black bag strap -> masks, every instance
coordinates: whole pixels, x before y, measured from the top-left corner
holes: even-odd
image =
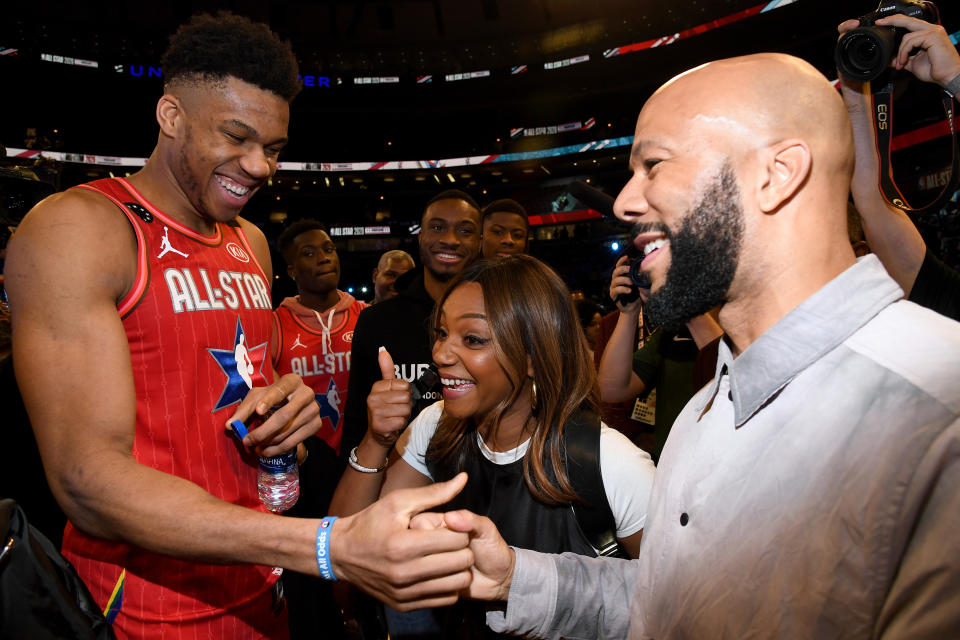
[[[572,505],[578,527],[600,556],[628,558],[621,548],[615,535],[616,522],[604,489],[600,465],[600,416],[592,410],[583,410],[574,415],[565,426],[566,469],[570,482],[581,499]]]

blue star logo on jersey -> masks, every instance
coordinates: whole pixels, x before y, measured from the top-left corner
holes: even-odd
[[[267,342],[252,347],[247,344],[245,335],[241,322],[238,316],[233,347],[229,349],[220,349],[208,348],[207,350],[220,367],[227,379],[223,390],[212,412],[218,411],[241,401],[254,383],[267,384],[262,369],[266,358]]]
[[[325,417],[331,421],[333,430],[335,430],[339,427],[340,413],[338,408],[339,402],[339,397],[337,387],[331,378],[326,394],[314,394],[320,409],[320,414],[321,419]]]

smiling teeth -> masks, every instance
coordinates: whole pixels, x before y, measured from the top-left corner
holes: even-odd
[[[666,238],[660,238],[646,244],[643,251],[645,256],[660,248],[666,244]]]
[[[233,194],[241,197],[245,195],[251,190],[247,187],[228,182],[220,176],[216,176],[218,183]]]
[[[441,383],[445,386],[449,386],[456,387],[460,386],[473,384],[473,381],[469,380],[459,379],[455,379],[441,378]]]

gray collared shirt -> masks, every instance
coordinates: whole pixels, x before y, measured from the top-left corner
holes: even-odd
[[[779,638],[960,637],[960,324],[910,303],[872,255],[848,269],[784,317],[737,358],[721,344],[716,379],[693,398],[676,421],[663,452],[655,481],[640,557],[632,562],[518,551],[507,611],[487,614],[491,627],[542,637],[595,638]]]

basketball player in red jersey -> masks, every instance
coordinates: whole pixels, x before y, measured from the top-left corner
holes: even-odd
[[[297,373],[315,392],[323,425],[317,434],[338,454],[340,448],[343,409],[345,405],[350,367],[350,356],[353,332],[359,313],[368,306],[347,292],[339,290],[340,263],[336,248],[322,223],[312,219],[303,219],[295,222],[279,236],[277,245],[287,264],[287,273],[297,284],[298,296],[285,298],[275,312],[277,340],[272,345],[273,362],[279,373]]]
[[[338,456],[342,434],[343,412],[347,394],[353,331],[359,314],[367,305],[347,292],[338,289],[341,270],[338,252],[324,225],[314,219],[302,219],[291,224],[279,237],[276,244],[287,265],[287,273],[296,283],[298,295],[285,298],[274,312],[274,338],[271,342],[273,363],[278,374],[297,373],[314,392],[320,411],[321,427],[316,436],[303,442],[309,453],[309,462],[300,469],[300,499],[286,514],[306,518],[325,516],[340,476]],[[289,611],[291,635],[295,637],[342,637],[342,613],[330,584],[295,572],[284,574],[284,586]]]
[[[16,372],[53,492],[70,519],[63,547],[120,637],[286,637],[286,622],[276,583],[282,567],[318,575],[318,522],[265,513],[256,496],[256,452],[269,457],[291,449],[320,428],[314,392],[295,374],[276,378],[269,362],[271,265],[266,240],[258,228],[237,216],[244,205],[275,171],[278,154],[286,142],[290,102],[300,88],[293,53],[264,26],[230,14],[196,17],[176,33],[163,60],[165,92],[157,104],[158,144],[144,168],[128,179],[102,180],[48,198],[27,215],[9,246],[5,276],[13,319]],[[462,478],[433,491],[412,492],[331,524],[328,554],[333,573],[402,608],[450,603],[470,581],[466,534],[408,530],[409,519],[419,510],[448,501],[462,486]],[[233,418],[247,421],[252,428],[240,447],[224,429]],[[276,412],[256,427],[257,418],[276,406]]]

